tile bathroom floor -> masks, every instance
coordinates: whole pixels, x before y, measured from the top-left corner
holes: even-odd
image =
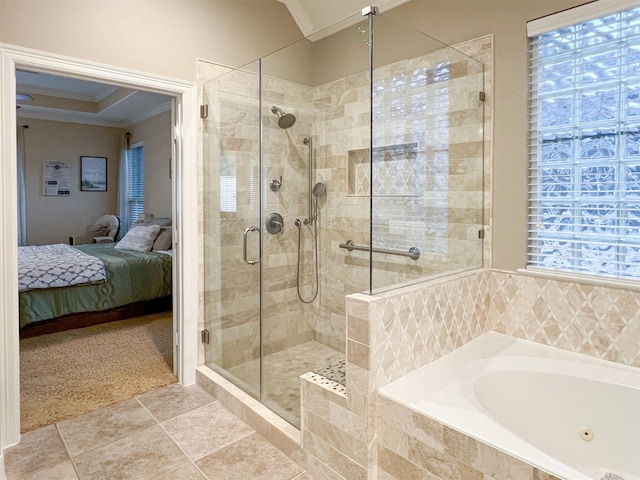
[[[184,386],[173,384],[114,405],[23,434],[20,444],[8,450],[5,456],[5,468],[8,480],[123,480],[127,479],[144,480],[312,480],[299,466],[224,407],[213,397],[197,385]]]

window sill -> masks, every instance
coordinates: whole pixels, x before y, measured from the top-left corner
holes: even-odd
[[[520,268],[515,271],[520,274],[539,278],[567,282],[618,289],[636,292],[640,292],[640,282],[620,279],[616,279],[605,277],[598,277],[565,272],[557,272],[531,267],[526,268]]]

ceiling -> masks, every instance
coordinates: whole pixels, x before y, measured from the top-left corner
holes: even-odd
[[[16,92],[30,95],[31,100],[17,100],[19,118],[31,118],[125,128],[170,109],[171,97],[164,95],[79,79],[48,74],[24,71],[16,71]],[[314,41],[325,37],[362,20],[362,9],[372,5],[370,0],[278,0],[285,4],[304,36]],[[378,0],[375,4],[382,13],[409,0]]]
[[[364,0],[278,0],[286,5],[290,13],[305,37],[314,40],[323,38],[362,20],[362,9],[373,5],[377,6],[380,12],[385,12],[410,0],[379,0],[375,2]]]
[[[137,90],[101,83],[43,73],[38,73],[19,70],[16,73],[16,91],[20,94],[28,94],[32,100],[16,100],[18,107],[17,113],[19,118],[31,118],[114,127],[125,128],[170,109],[171,97],[161,94]]]

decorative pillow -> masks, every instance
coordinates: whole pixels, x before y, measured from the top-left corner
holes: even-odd
[[[153,243],[152,250],[170,250],[172,247],[172,236],[171,227],[163,227]]]
[[[149,225],[145,226],[139,225],[140,226],[135,226],[118,242],[114,248],[119,249],[130,250],[142,252],[149,252],[151,249],[156,238],[157,237],[161,227],[157,225]]]

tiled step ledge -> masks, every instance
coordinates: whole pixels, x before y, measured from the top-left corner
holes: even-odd
[[[346,397],[346,387],[342,384],[326,377],[318,373],[314,372],[310,372],[305,374],[300,377],[302,379],[310,382],[321,387],[329,392],[334,393]]]
[[[325,368],[314,370],[312,373],[319,375],[327,379],[327,380],[335,382],[343,386],[346,386],[346,359],[327,366]]]

